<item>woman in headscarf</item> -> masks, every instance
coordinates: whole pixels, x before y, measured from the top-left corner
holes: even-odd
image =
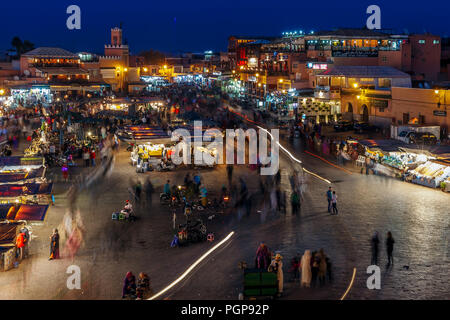
[[[301,286],[304,287],[310,287],[311,279],[312,276],[311,271],[311,255],[310,250],[305,250],[305,252],[303,256],[302,257],[299,268],[301,272]]]
[[[122,298],[124,298],[128,295],[135,295],[136,291],[136,281],[135,277],[131,271],[126,274],[124,281],[124,282],[122,294]]]
[[[278,252],[275,257],[272,261],[269,267],[269,272],[273,272],[277,274],[278,286],[278,296],[281,296],[283,292],[283,286],[284,280],[282,266],[283,268],[282,257]]]
[[[57,229],[54,229],[53,232],[52,236],[50,237],[51,241],[50,248],[50,255],[49,260],[58,259],[59,259],[59,234]]]
[[[144,298],[150,291],[150,279],[146,273],[142,272],[139,275],[138,279],[137,288],[137,299],[140,300]]]

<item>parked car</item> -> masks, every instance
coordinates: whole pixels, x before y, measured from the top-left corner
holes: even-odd
[[[409,135],[409,143],[420,144],[436,144],[437,142],[437,138],[433,133],[427,132],[415,132]]]
[[[353,129],[353,122],[348,120],[341,120],[343,121],[338,121],[334,126],[335,131],[348,131]]]
[[[411,131],[403,131],[398,135],[397,139],[406,143],[410,143],[410,135],[415,132]]]
[[[376,126],[370,124],[366,122],[355,122],[354,126],[353,127],[354,131],[358,133],[367,132],[379,132],[380,130],[380,128]]]

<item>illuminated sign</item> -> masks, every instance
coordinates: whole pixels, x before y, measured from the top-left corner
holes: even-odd
[[[308,69],[321,70],[327,70],[328,66],[327,64],[322,64],[309,62],[308,64],[307,62],[307,67]]]
[[[313,67],[313,69],[318,70],[326,70],[327,68],[327,64],[314,64]]]

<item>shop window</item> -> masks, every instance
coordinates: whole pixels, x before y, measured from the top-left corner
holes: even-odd
[[[409,122],[409,113],[403,113],[403,124],[408,124]]]
[[[383,88],[390,88],[391,86],[391,79],[383,78],[379,78],[378,81],[378,87]]]
[[[419,40],[418,43],[421,44],[425,44],[425,40]]]
[[[425,124],[425,116],[423,115],[419,115],[419,124]]]

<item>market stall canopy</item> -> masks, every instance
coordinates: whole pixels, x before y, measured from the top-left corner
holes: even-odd
[[[29,205],[21,204],[16,206],[9,204],[5,205],[1,204],[0,207],[0,219],[14,220],[37,221],[44,221],[49,205]]]
[[[10,166],[31,165],[42,165],[44,164],[44,160],[42,157],[32,158],[21,157],[17,156],[12,156],[14,157],[0,157],[0,167],[6,166]]]
[[[376,148],[386,152],[398,151],[399,148],[407,146],[408,145],[403,142],[398,140],[392,140],[394,139],[388,140],[375,140],[370,139],[366,140],[359,140],[359,143],[371,149]]]
[[[19,228],[23,226],[23,223],[0,223],[0,245],[15,243],[15,239],[17,234],[17,229],[19,226]]]
[[[30,184],[26,184],[20,185],[12,184],[4,185],[0,185],[0,197],[16,197],[28,195],[49,194],[52,192],[53,183],[40,183],[42,184],[35,183]]]
[[[16,182],[24,180],[39,178],[43,178],[45,171],[45,166],[38,166],[38,168],[26,168],[26,166],[6,166],[1,168],[0,169],[0,183],[7,183]]]

